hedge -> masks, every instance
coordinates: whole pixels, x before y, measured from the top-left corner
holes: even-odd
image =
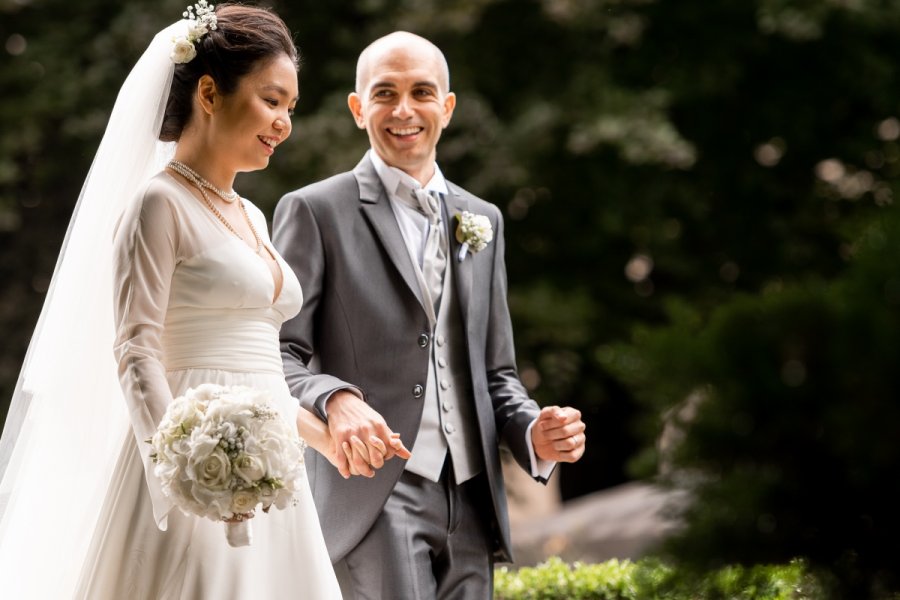
[[[771,565],[747,567],[731,566],[701,575],[688,575],[653,559],[643,559],[636,562],[613,560],[597,564],[576,563],[569,565],[558,558],[553,558],[535,567],[526,567],[514,570],[501,566],[495,570],[495,585],[494,600],[814,600],[822,598],[821,591],[812,577],[799,561],[784,565]]]

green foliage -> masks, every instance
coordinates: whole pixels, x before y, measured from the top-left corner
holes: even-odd
[[[684,600],[692,599],[717,600],[812,600],[818,599],[819,587],[800,562],[795,561],[785,565],[759,565],[751,567],[729,566],[701,575],[694,575],[682,573],[654,559],[644,559],[636,562],[612,560],[598,564],[580,564],[568,565],[555,557],[542,564],[513,571],[503,567],[495,570],[495,600]]]
[[[632,580],[635,565],[628,561],[621,562],[614,560],[594,565],[576,564],[571,567],[556,557],[551,559],[536,567],[527,567],[512,571],[504,567],[495,570],[495,600],[550,600],[558,598],[565,598],[575,600],[623,600],[635,598]]]
[[[687,527],[670,541],[668,548],[681,562],[706,569],[733,562],[748,563],[804,557],[815,571],[830,574],[834,597],[881,597],[900,588],[900,555],[894,542],[900,529],[900,486],[896,477],[900,448],[895,442],[896,424],[900,419],[900,383],[895,370],[900,361],[900,234],[900,211],[891,207],[870,223],[854,245],[852,261],[843,276],[829,282],[811,280],[756,295],[741,295],[716,308],[705,321],[688,311],[672,312],[672,326],[639,332],[629,352],[642,358],[627,364],[615,350],[607,353],[621,362],[610,361],[658,412],[681,403],[680,408],[668,413],[669,446],[662,450],[670,484],[691,490],[695,500],[681,515]]]

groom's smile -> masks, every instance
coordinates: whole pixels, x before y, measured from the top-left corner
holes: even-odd
[[[396,128],[396,127],[387,129],[390,134],[398,138],[403,138],[404,141],[410,141],[415,139],[415,135],[423,131],[424,127],[412,127]]]

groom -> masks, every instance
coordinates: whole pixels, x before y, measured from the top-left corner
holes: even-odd
[[[306,299],[302,312],[282,327],[282,348],[288,384],[303,406],[325,419],[337,444],[361,438],[350,458],[339,452],[339,470],[313,451],[306,466],[324,534],[345,598],[421,599],[440,598],[489,599],[492,594],[493,561],[511,561],[507,505],[498,447],[504,443],[524,469],[544,482],[558,461],[575,462],[584,453],[584,425],[577,410],[567,407],[538,407],[518,380],[506,288],[501,211],[445,179],[435,161],[437,143],[453,112],[457,98],[449,89],[448,66],[441,51],[424,38],[398,31],[373,42],[358,58],[355,92],[348,95],[349,108],[359,128],[367,130],[371,148],[354,169],[285,195],[275,208],[273,242],[298,275]],[[396,431],[413,452],[409,461],[392,460],[391,433]],[[348,478],[351,471],[369,476]]]

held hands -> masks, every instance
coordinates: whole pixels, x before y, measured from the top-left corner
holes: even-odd
[[[334,393],[327,403],[328,427],[334,450],[333,457],[328,457],[345,479],[353,475],[374,477],[374,471],[382,467],[386,461],[396,456],[407,460],[411,455],[410,451],[405,447],[397,434],[389,428],[381,415],[353,393],[341,390]]]
[[[404,458],[409,458],[409,452],[403,445],[399,433],[393,432],[388,446],[385,445],[381,438],[374,435],[370,436],[368,445],[355,435],[350,436],[350,442],[344,441],[341,445],[340,450],[335,449],[334,458],[330,460],[346,479],[350,475],[362,475],[368,477],[374,477],[374,470],[382,467],[385,461],[394,456],[400,456]],[[345,474],[339,458],[341,454],[349,466],[349,475]],[[390,457],[387,452],[391,452]]]
[[[582,420],[580,411],[570,407],[549,406],[542,409],[531,431],[533,447],[537,457],[543,460],[561,462],[575,462],[581,458],[585,450],[586,437],[584,433],[586,426]]]
[[[320,418],[301,408],[297,414],[296,423],[299,434],[306,440],[309,445],[325,457],[347,478],[351,475],[365,474],[370,477],[374,475],[372,468],[380,468],[389,457],[396,455],[406,459],[411,455],[399,439],[399,434],[391,432],[386,445],[382,438],[371,435],[369,441],[374,450],[370,451],[368,445],[362,442],[361,438],[355,434],[350,436],[348,441],[341,443],[333,439],[328,426]],[[360,467],[369,467],[361,472]],[[333,405],[329,401],[329,409]]]

